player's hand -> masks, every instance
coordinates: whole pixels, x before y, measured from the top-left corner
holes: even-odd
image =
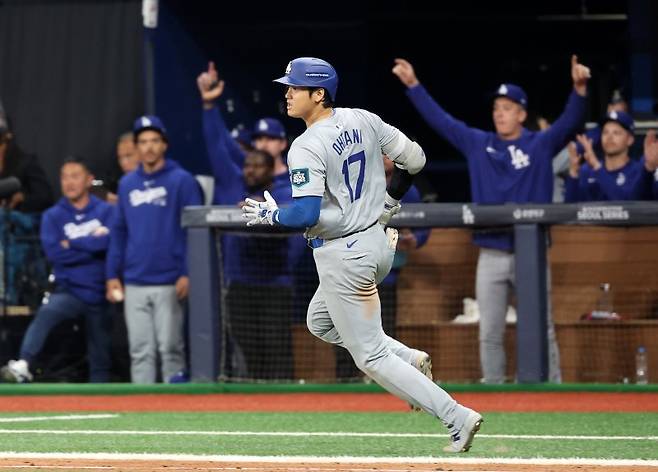
[[[251,226],[259,224],[275,225],[274,219],[278,211],[278,207],[276,202],[267,189],[264,193],[265,202],[260,202],[247,197],[245,200],[245,205],[242,207],[243,211],[243,217],[247,219],[247,226]]]
[[[584,149],[584,153],[583,157],[593,170],[596,171],[601,167],[601,164],[593,149],[593,141],[584,134],[576,135],[576,138],[581,145],[582,145]]]
[[[400,58],[394,59],[395,65],[392,70],[393,74],[395,74],[403,84],[409,88],[416,86],[420,83],[417,78],[412,65],[404,59]]]
[[[418,244],[417,239],[414,233],[410,229],[406,228],[399,231],[398,243],[397,244],[397,249],[403,252],[408,252],[416,249]]]
[[[213,102],[222,95],[224,88],[224,81],[218,79],[218,73],[213,62],[211,61],[208,66],[208,70],[200,74],[197,79],[197,83],[204,106],[214,106]]]
[[[579,174],[581,157],[577,152],[577,147],[575,142],[570,142],[567,147],[569,159],[569,175],[573,178],[578,178]]]
[[[387,193],[385,198],[384,207],[384,211],[380,216],[378,221],[382,226],[386,227],[390,221],[392,217],[400,211],[401,205],[399,201],[392,198]]]
[[[178,300],[183,300],[188,296],[189,288],[189,276],[182,276],[177,279],[175,285],[175,289]]]
[[[656,130],[649,130],[644,140],[644,150],[645,162],[644,164],[647,171],[651,172],[655,172],[658,168],[658,139],[656,136]]]
[[[112,303],[117,303],[123,301],[123,289],[121,281],[117,278],[106,280],[106,299]]]
[[[587,67],[579,63],[576,55],[572,55],[571,60],[571,72],[574,88],[579,95],[585,96],[587,91],[587,82],[591,77],[590,69]]]

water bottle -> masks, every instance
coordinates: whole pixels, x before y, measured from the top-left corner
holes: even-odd
[[[609,283],[601,283],[600,286],[600,291],[599,296],[596,303],[595,310],[592,312],[591,317],[593,319],[610,319],[614,317],[613,313],[614,313],[612,302],[612,296],[611,287]]]
[[[636,384],[640,385],[644,385],[648,384],[648,363],[646,350],[644,346],[640,346],[637,351],[635,358],[636,364]]]

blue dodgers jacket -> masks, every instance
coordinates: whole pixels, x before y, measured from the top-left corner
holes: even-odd
[[[646,173],[642,161],[631,160],[621,168],[613,171],[606,170],[604,162],[596,172],[586,163],[581,166],[578,179],[568,176],[565,180],[565,202],[607,201],[638,200],[644,197],[640,183]]]
[[[76,209],[67,199],[62,198],[42,215],[41,226],[41,243],[47,258],[53,266],[57,286],[62,288],[87,304],[100,304],[105,301],[105,261],[110,237],[106,234],[93,235],[101,227],[112,228],[113,207],[91,194],[89,203],[83,209]],[[65,240],[69,240],[69,248],[65,248],[60,243]]]
[[[534,132],[524,128],[519,139],[513,140],[503,140],[494,132],[472,128],[454,118],[438,105],[421,84],[407,90],[407,95],[428,124],[440,135],[448,141],[466,157],[468,164],[472,202],[479,204],[531,203],[552,203],[553,183],[552,159],[569,141],[574,134],[582,128],[587,100],[573,91],[562,114],[546,131]],[[509,251],[513,250],[513,236],[507,232],[474,233],[474,241],[478,246]]]
[[[151,174],[145,173],[141,165],[134,171],[124,176],[120,181],[118,193],[119,198],[108,256],[106,278],[123,278],[124,283],[138,285],[173,285],[179,277],[187,274],[186,234],[180,223],[182,209],[187,206],[202,204],[201,190],[195,178],[173,161],[167,159],[163,168]]]
[[[306,243],[299,235],[288,238],[226,235],[222,238],[224,267],[227,284],[240,283],[265,286],[281,286],[290,284],[290,273]],[[236,205],[248,197],[263,200],[263,190],[253,194],[245,186],[241,167],[231,157],[233,153],[227,147],[227,135],[218,108],[203,111],[203,127],[207,150],[215,182],[214,203],[222,205]],[[286,179],[275,179],[270,192],[279,205],[285,205],[292,202],[292,191],[289,180],[286,175]]]

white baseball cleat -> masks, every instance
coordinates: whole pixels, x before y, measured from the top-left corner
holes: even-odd
[[[20,359],[18,360],[10,360],[7,365],[0,368],[0,376],[4,382],[17,383],[28,383],[32,381],[33,377],[29,371],[28,364],[24,359]]]
[[[468,452],[471,447],[471,444],[475,435],[479,430],[483,421],[483,419],[481,415],[475,411],[469,409],[469,412],[465,422],[460,431],[452,435],[451,442],[449,445],[443,448],[443,452],[454,453]]]
[[[418,351],[418,355],[412,363],[413,366],[429,379],[433,381],[432,366],[432,361],[430,355],[423,351]],[[411,410],[416,412],[421,411],[421,408],[411,403],[408,404]]]

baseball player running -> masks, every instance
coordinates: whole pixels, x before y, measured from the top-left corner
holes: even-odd
[[[274,81],[286,85],[287,112],[289,116],[303,119],[308,129],[293,142],[288,155],[288,162],[294,202],[289,207],[279,209],[274,199],[266,191],[264,203],[248,199],[243,209],[248,225],[265,224],[307,229],[305,234],[313,251],[319,278],[319,286],[307,310],[307,324],[311,333],[327,342],[346,348],[360,369],[388,391],[440,419],[450,432],[451,443],[443,449],[447,452],[467,452],[483,420],[480,414],[459,404],[421,371],[416,359],[424,353],[406,346],[385,334],[382,325],[377,285],[390,271],[397,242],[397,231],[383,229],[400,207],[399,202],[425,163],[423,150],[398,130],[366,110],[334,107],[338,80],[336,70],[324,60],[306,57],[295,59],[288,64],[285,75]],[[387,190],[381,152],[386,153],[397,165]]]

